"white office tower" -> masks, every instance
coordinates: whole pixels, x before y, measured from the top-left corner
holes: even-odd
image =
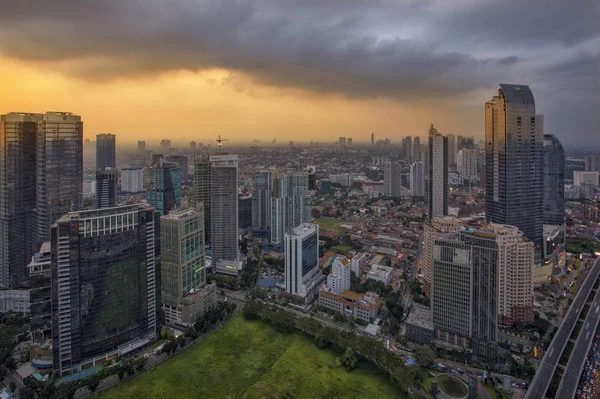
[[[285,234],[285,289],[286,293],[303,303],[309,303],[314,300],[323,281],[323,277],[319,267],[319,232],[317,224],[308,223],[304,223]]]
[[[121,191],[134,193],[138,192],[143,191],[144,187],[143,180],[143,168],[125,168],[121,170]]]
[[[224,154],[223,155],[210,155],[211,188],[210,192],[211,218],[211,234],[212,264],[217,272],[235,275],[243,268],[240,260],[238,242],[239,238],[238,227],[238,155]]]
[[[384,165],[384,195],[391,197],[400,197],[402,193],[402,167],[399,163],[387,162]]]
[[[458,152],[457,157],[457,170],[460,175],[464,177],[471,178],[477,176],[477,159],[475,150],[471,149],[463,148]]]
[[[350,260],[344,256],[338,255],[334,261],[332,265],[331,272],[327,277],[327,284],[330,290],[329,292],[339,295],[345,290],[349,290],[351,285],[351,269]]]
[[[425,197],[425,181],[424,166],[424,162],[420,161],[421,162],[413,162],[410,166],[410,186],[411,192],[413,197]]]

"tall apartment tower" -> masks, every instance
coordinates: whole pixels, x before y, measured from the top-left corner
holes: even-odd
[[[160,218],[161,271],[162,291],[162,307],[167,325],[178,327],[190,325],[198,315],[213,307],[216,303],[216,287],[214,283],[208,286],[206,284],[205,253],[203,210],[201,204],[195,209],[176,210]]]
[[[121,170],[121,191],[135,193],[140,192],[144,190],[144,174],[143,168],[125,168]]]
[[[344,291],[350,289],[351,285],[351,273],[352,273],[350,261],[347,257],[339,255],[334,259],[334,262],[332,263],[331,272],[327,277],[327,284],[333,294],[340,295]]]
[[[471,149],[463,148],[456,155],[456,162],[457,170],[460,175],[464,177],[471,178],[477,176],[477,160],[475,150]]]
[[[210,244],[211,218],[210,193],[211,175],[211,164],[209,159],[206,155],[202,157],[198,157],[194,159],[193,184],[193,198],[196,205],[203,204],[204,213],[205,239],[206,243]]]
[[[563,148],[559,140],[553,135],[543,135],[543,162],[544,184],[543,207],[543,216],[544,224],[559,225],[563,225],[565,221],[564,175],[565,166],[565,157]]]
[[[229,154],[210,155],[210,194],[211,220],[211,236],[212,264],[218,272],[237,275],[241,268],[238,242],[239,238],[238,217],[238,156]]]
[[[308,176],[306,172],[296,171],[298,172],[287,172],[281,175],[273,177],[271,205],[271,242],[274,244],[282,244],[284,240],[284,236],[287,231],[312,220],[311,215],[311,201],[308,191]]]
[[[543,211],[543,166],[542,153],[543,139],[541,129],[536,126],[535,104],[534,97],[529,87],[524,85],[501,84],[497,95],[487,102],[485,108],[486,152],[486,196],[485,205],[486,221],[515,226],[536,245],[536,263],[541,262]]]
[[[96,137],[96,170],[105,170],[106,168],[110,168],[114,170],[116,167],[116,136],[112,134],[98,134]]]
[[[137,144],[137,148],[138,152],[145,152],[146,150],[146,142],[144,141],[138,141]]]
[[[421,157],[421,152],[420,139],[418,136],[414,138],[413,143],[412,158],[412,162],[418,162],[422,160]]]
[[[406,140],[405,151],[404,155],[407,161],[411,162],[413,155],[413,150],[412,137],[410,136],[406,136],[405,139]]]
[[[448,141],[448,164],[451,165],[456,165],[457,163],[457,143],[456,136],[453,134],[449,134],[447,135]]]
[[[402,192],[402,165],[394,162],[389,161],[384,163],[384,195],[391,197],[400,197]]]
[[[371,134],[371,145],[374,145],[375,143],[375,136],[373,131]]]
[[[52,311],[53,359],[55,369],[62,375],[76,372],[125,353],[132,348],[140,347],[155,338],[157,331],[157,318],[160,301],[160,268],[159,217],[157,212],[149,206],[140,204],[106,209],[70,213],[63,216],[51,227]]]
[[[110,208],[118,205],[117,196],[117,182],[115,169],[108,167],[103,170],[96,170],[96,192],[97,202],[96,206],[98,209],[103,208]]]
[[[42,114],[9,113],[0,117],[0,287],[7,288],[17,288],[25,275],[26,266],[37,251],[35,230],[36,222],[36,146],[38,130],[43,118]]]
[[[83,124],[80,116],[65,112],[48,112],[43,115],[42,124],[37,133],[36,194],[38,248],[44,242],[50,240],[50,226],[66,213],[79,210],[82,204],[83,192]]]
[[[286,293],[301,300],[301,302],[308,303],[315,299],[323,279],[323,277],[319,269],[319,232],[318,225],[309,223],[304,223],[292,229],[285,234],[285,289]]]
[[[169,153],[171,148],[171,141],[168,139],[162,139],[160,143],[160,150],[165,154]]]
[[[261,170],[254,173],[254,189],[252,199],[252,223],[253,235],[263,237],[270,237],[271,219],[272,180],[272,171],[268,170]]]
[[[161,216],[166,215],[172,210],[181,206],[181,172],[179,166],[173,163],[161,162],[154,168],[154,187],[148,190],[146,194],[147,202],[155,208],[159,212]]]
[[[428,202],[429,219],[440,216],[448,215],[448,195],[449,191],[448,182],[448,138],[441,135],[432,124],[429,130],[429,159]]]
[[[418,162],[413,162],[410,166],[410,186],[411,192],[413,197],[425,197],[425,181],[424,166],[424,162],[420,161]]]
[[[498,311],[499,293],[498,276],[500,272],[497,242],[493,233],[475,231],[474,229],[462,229],[460,233],[439,235],[435,240],[433,262],[432,312],[435,338],[471,349],[476,356],[485,359],[496,355],[498,336]]]

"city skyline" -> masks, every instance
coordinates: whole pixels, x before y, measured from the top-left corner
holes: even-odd
[[[536,94],[539,110],[547,115],[545,131],[572,145],[599,144],[597,107],[600,103],[597,67],[599,33],[596,23],[600,10],[595,2],[578,2],[574,5],[556,1],[482,3],[474,7],[466,1],[453,2],[451,9],[445,2],[361,2],[317,4],[293,1],[252,3],[216,2],[188,3],[176,1],[167,8],[157,3],[120,5],[100,1],[89,7],[62,0],[54,4],[52,12],[42,13],[43,6],[10,4],[3,13],[0,32],[5,39],[0,46],[0,82],[5,93],[0,101],[0,112],[53,110],[74,112],[86,119],[85,139],[104,132],[116,133],[124,146],[140,139],[211,142],[220,134],[234,142],[257,140],[285,142],[300,135],[305,140],[333,142],[338,135],[353,137],[355,143],[368,143],[372,131],[378,140],[387,137],[395,141],[408,134],[425,138],[427,126],[433,121],[443,133],[483,136],[482,104],[498,83],[518,82],[529,85]],[[544,11],[536,20],[536,30],[525,29],[532,14],[543,7]],[[512,20],[519,28],[505,29],[506,20]],[[131,19],[143,20],[143,24],[130,24]]]

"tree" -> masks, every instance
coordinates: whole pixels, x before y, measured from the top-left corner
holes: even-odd
[[[17,387],[15,383],[16,382],[11,381],[9,386],[10,390],[14,393]]]
[[[121,366],[118,369],[118,376],[120,381],[122,380],[126,372],[125,368]]]
[[[358,362],[356,358],[352,349],[348,347],[341,358],[341,364],[344,366],[347,371],[350,371],[355,368]]]
[[[95,392],[95,391],[99,385],[100,381],[100,378],[96,375],[95,375],[91,377],[88,383],[88,387],[91,392]]]
[[[431,365],[435,359],[435,353],[432,349],[427,346],[423,345],[418,345],[414,348],[413,352],[415,359],[419,365],[419,366],[424,367]]]

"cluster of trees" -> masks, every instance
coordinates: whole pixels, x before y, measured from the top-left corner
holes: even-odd
[[[277,307],[254,300],[249,300],[243,308],[243,314],[246,319],[257,320],[262,320],[272,324],[275,328],[288,332],[297,330],[313,338],[318,348],[324,348],[332,345],[346,351],[343,356],[345,364],[340,358],[340,364],[347,368],[353,364],[357,365],[352,360],[350,354],[358,356],[370,361],[387,373],[392,381],[405,390],[414,385],[419,379],[421,375],[418,367],[405,367],[402,360],[384,347],[382,343],[363,335],[358,335],[348,331],[335,328],[324,325],[317,320],[310,317],[302,317]]]
[[[218,288],[223,288],[231,290],[240,290],[240,285],[237,278],[231,276],[219,275],[211,273],[207,275],[207,282],[210,283],[215,280]]]
[[[415,278],[408,281],[408,282],[411,292],[412,297],[415,302],[420,303],[426,306],[429,306],[430,302],[429,298],[427,298],[424,294],[422,290],[422,285],[420,281]]]
[[[250,288],[256,286],[258,277],[260,270],[260,259],[249,259],[243,270],[240,279],[240,286]]]
[[[197,317],[193,324],[194,327],[194,331],[198,331],[207,332],[219,323],[226,319],[230,315],[234,312],[237,307],[236,303],[230,302],[218,302],[215,307],[206,311],[201,315]]]

